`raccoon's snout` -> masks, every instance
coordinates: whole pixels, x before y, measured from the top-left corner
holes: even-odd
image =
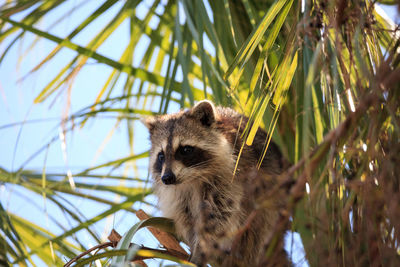
[[[165,185],[174,184],[176,183],[176,177],[172,171],[166,171],[164,175],[161,178],[162,181]]]

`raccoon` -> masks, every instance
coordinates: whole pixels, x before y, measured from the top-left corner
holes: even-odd
[[[249,119],[229,108],[215,107],[212,102],[205,100],[200,102],[191,109],[175,113],[147,118],[144,122],[150,133],[151,144],[149,169],[154,181],[154,191],[159,200],[159,206],[164,216],[170,218],[175,222],[177,234],[191,249],[191,261],[201,267],[208,263],[214,266],[253,266],[261,264],[265,258],[266,242],[273,235],[272,231],[284,202],[284,197],[280,195],[266,200],[263,196],[277,184],[278,177],[284,170],[287,164],[276,144],[271,142],[260,166],[258,162],[263,156],[263,148],[268,137],[265,131],[258,129],[252,146],[243,145],[242,134]],[[278,254],[274,256],[275,265],[285,266],[289,265],[283,247],[283,238],[279,237],[278,243],[280,247]]]

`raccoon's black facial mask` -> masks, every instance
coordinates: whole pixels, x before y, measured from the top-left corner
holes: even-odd
[[[210,153],[200,148],[188,145],[184,146],[180,145],[176,150],[173,156],[173,160],[179,161],[186,167],[195,167],[201,165],[201,163],[207,162],[212,158]],[[173,184],[177,184],[177,179],[174,173],[171,169],[170,162],[171,158],[167,159],[164,151],[160,151],[157,155],[157,159],[154,165],[154,170],[158,173],[162,174],[163,165],[167,164],[164,174],[161,176],[161,180],[164,184],[168,185]]]
[[[195,149],[194,147],[190,146],[180,146],[178,149],[179,154],[183,156],[192,156]]]
[[[180,161],[187,167],[192,167],[207,161],[211,159],[211,155],[206,151],[200,148],[191,146],[180,146],[175,153],[175,159]]]
[[[162,171],[162,167],[165,161],[165,156],[163,151],[162,151],[158,153],[157,160],[155,163],[154,168],[158,173],[161,173]]]

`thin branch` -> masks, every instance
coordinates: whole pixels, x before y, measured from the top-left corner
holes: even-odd
[[[93,247],[80,254],[66,263],[64,266],[64,267],[68,267],[72,265],[75,262],[84,256],[97,249],[103,249],[109,247],[113,247],[114,243],[112,242],[106,242],[101,244],[100,244]]]

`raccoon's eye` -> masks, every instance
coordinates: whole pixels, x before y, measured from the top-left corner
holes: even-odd
[[[164,153],[162,151],[158,153],[158,161],[161,163],[163,163],[165,159]]]
[[[185,156],[190,155],[192,152],[193,154],[194,148],[195,147],[189,146],[184,146],[180,148],[180,153]]]

